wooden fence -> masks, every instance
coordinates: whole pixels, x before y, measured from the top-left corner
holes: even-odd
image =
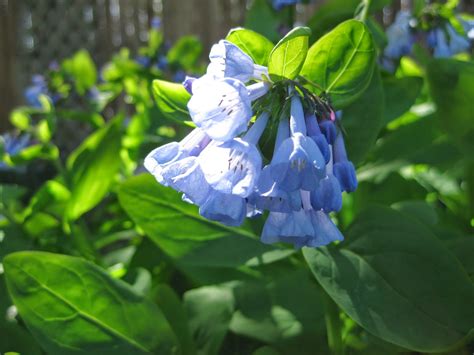
[[[43,72],[54,59],[61,60],[81,48],[85,48],[91,52],[99,66],[109,59],[112,53],[121,47],[127,47],[134,51],[146,41],[149,24],[152,17],[161,17],[165,38],[172,42],[183,35],[192,34],[197,35],[203,42],[206,48],[227,33],[230,28],[243,24],[246,7],[252,0],[0,0],[0,130],[4,130],[8,123],[8,114],[13,107],[23,102],[22,92],[29,82],[32,74]],[[300,6],[298,15],[303,22],[323,0],[317,0],[311,5]]]

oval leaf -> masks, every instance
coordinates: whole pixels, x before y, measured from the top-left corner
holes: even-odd
[[[294,79],[299,73],[305,60],[308,49],[308,39],[311,32],[309,28],[305,27],[297,27],[288,33],[285,37],[280,40],[270,53],[268,67],[269,73],[273,80]]]
[[[182,123],[192,124],[187,108],[187,104],[191,96],[183,86],[182,84],[174,83],[161,80],[153,80],[153,92],[155,100],[159,109],[166,118]]]
[[[169,353],[175,345],[175,337],[161,312],[154,304],[135,293],[130,286],[120,281],[113,279],[100,268],[91,263],[79,258],[42,252],[19,252],[8,255],[3,261],[8,290],[21,316],[36,339],[49,354],[95,354],[99,355],[114,354],[147,354],[154,350],[160,353]]]
[[[312,271],[322,286],[333,299],[347,314],[371,333],[385,340],[412,350],[422,352],[441,352],[449,349],[461,342],[471,330],[474,323],[474,286],[459,263],[425,225],[399,212],[380,206],[371,208],[359,216],[346,234],[347,242],[341,243],[338,248],[304,249],[304,255]]]
[[[382,127],[384,108],[384,93],[379,71],[376,69],[373,75],[369,86],[359,98],[359,99],[344,109],[342,119],[342,123],[345,130],[348,133],[346,139],[347,150],[350,158],[354,163],[362,161],[374,144],[379,132]]]
[[[268,60],[269,55],[273,48],[273,43],[262,35],[254,31],[242,28],[237,28],[231,30],[227,36],[226,39],[236,45],[253,59],[256,64],[267,66]]]
[[[306,60],[301,71],[302,75],[320,86],[326,93],[330,94],[333,104],[338,109],[348,105],[364,92],[370,82],[375,63],[376,53],[370,32],[364,23],[356,20],[349,20],[341,24],[317,41],[308,51]]]
[[[474,134],[474,85],[472,85],[474,78],[474,63],[470,62],[463,62],[451,59],[439,59],[431,61],[428,66],[427,75],[430,91],[438,110],[437,115],[441,126],[448,134],[452,136],[454,142],[460,145],[470,156],[474,148],[473,138]]]
[[[71,197],[68,204],[66,213],[69,219],[74,220],[97,205],[107,193],[120,167],[121,161],[119,154],[121,146],[122,117],[118,116],[106,126],[100,129],[86,139],[69,157],[67,163],[67,167],[71,193]]]

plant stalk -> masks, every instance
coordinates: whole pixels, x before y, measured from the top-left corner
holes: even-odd
[[[328,344],[332,354],[337,355],[344,355],[344,345],[342,339],[342,322],[340,318],[340,312],[339,308],[336,304],[327,293],[323,289],[323,301],[325,309],[325,319],[327,334]]]

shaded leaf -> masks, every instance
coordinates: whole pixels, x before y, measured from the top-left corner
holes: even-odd
[[[304,255],[312,271],[325,290],[347,314],[371,333],[387,341],[415,351],[426,352],[439,352],[448,350],[462,342],[471,330],[474,323],[474,285],[455,258],[448,252],[440,241],[423,225],[399,212],[381,206],[370,208],[360,215],[346,233],[346,241],[335,248],[305,249]]]
[[[133,292],[130,286],[120,281],[113,279],[102,270],[93,264],[79,258],[42,252],[18,252],[7,256],[4,260],[5,275],[9,292],[21,316],[36,339],[49,354],[72,354],[145,354],[158,350],[168,352],[175,344],[174,336],[160,310],[153,304]]]
[[[68,157],[67,164],[68,183],[70,184],[71,197],[68,204],[66,214],[69,219],[74,220],[97,205],[107,193],[114,180],[121,164],[120,156],[122,124],[123,117],[119,116],[90,136]]]
[[[273,48],[273,43],[265,37],[258,33],[248,29],[242,28],[231,29],[226,38],[226,39],[236,45],[253,59],[256,64],[267,66],[268,64],[268,59],[269,55]]]
[[[270,76],[275,80],[290,79],[294,79],[299,73],[305,60],[308,49],[308,38],[311,32],[308,27],[296,27],[288,33],[285,37],[280,40],[270,53],[269,58],[268,68]]]
[[[159,110],[161,111],[166,118],[182,123],[193,124],[190,118],[187,108],[187,104],[191,96],[181,84],[174,83],[161,80],[153,80],[153,94]]]
[[[336,108],[342,108],[357,99],[369,85],[375,63],[376,53],[370,32],[364,23],[356,20],[350,20],[342,23],[311,46],[308,52],[301,74],[320,86],[325,92],[329,94]]]

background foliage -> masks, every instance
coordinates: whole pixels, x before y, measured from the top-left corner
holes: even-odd
[[[474,164],[472,158],[474,123],[474,64],[468,53],[442,60],[416,54],[402,58],[395,73],[381,69],[378,58],[386,42],[385,35],[370,15],[388,1],[364,2],[357,11],[358,1],[333,0],[319,8],[305,28],[294,30],[279,41],[278,24],[289,25],[291,6],[277,13],[266,0],[254,0],[243,28],[231,30],[226,38],[248,53],[256,63],[268,66],[272,80],[294,79],[299,73],[311,81],[307,88],[329,96],[336,109],[342,109],[349,157],[358,165],[359,189],[353,194],[344,196],[344,209],[334,217],[347,240],[324,248],[296,251],[284,245],[269,246],[258,242],[262,221],[253,219],[240,228],[230,228],[201,218],[194,206],[184,203],[175,191],[157,184],[141,167],[143,156],[155,146],[179,139],[189,131],[190,119],[185,105],[190,96],[180,83],[185,73],[199,75],[206,69],[202,46],[195,37],[184,37],[167,49],[159,29],[151,28],[149,44],[134,57],[124,48],[99,72],[87,51],[78,52],[45,73],[45,83],[29,106],[19,107],[10,116],[16,134],[3,136],[0,199],[0,351],[27,354],[320,354],[471,353],[474,324],[474,241],[472,230],[474,211]],[[70,125],[88,133],[85,139],[79,134],[73,152],[60,145],[63,125]]]

